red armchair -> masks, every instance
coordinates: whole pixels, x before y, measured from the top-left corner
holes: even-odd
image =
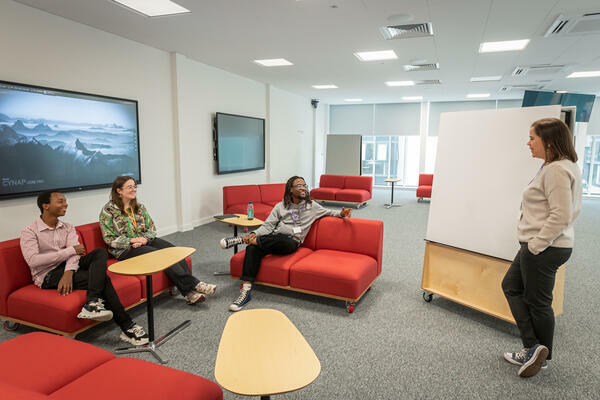
[[[433,181],[433,174],[419,174],[419,185],[416,192],[416,197],[418,198],[418,202],[421,202],[425,198],[431,198],[432,187]]]
[[[335,175],[323,174],[320,178],[320,187],[311,190],[310,194],[313,199],[320,201],[325,201],[356,204],[358,208],[372,198],[372,177],[364,176],[355,176]]]

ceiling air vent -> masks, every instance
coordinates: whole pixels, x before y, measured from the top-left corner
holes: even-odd
[[[600,12],[594,12],[572,17],[566,17],[562,15],[558,16],[545,33],[543,37],[554,37],[568,35],[579,35],[600,33]]]
[[[517,77],[527,75],[528,77],[532,76],[543,75],[549,75],[561,72],[565,67],[565,65],[556,65],[544,64],[542,65],[518,66],[514,69],[511,75]]]
[[[433,80],[421,80],[415,81],[415,85],[437,85],[443,83],[439,80],[435,79]]]
[[[545,85],[533,84],[518,84],[514,85],[507,85],[503,86],[498,90],[501,92],[507,92],[513,90],[538,90],[542,89],[546,86]]]
[[[413,24],[397,25],[385,26],[380,28],[380,31],[386,40],[399,39],[411,38],[426,37],[433,36],[432,24],[428,22],[428,23]]]
[[[404,65],[403,67],[405,71],[409,72],[422,71],[439,70],[439,63],[428,63],[426,64],[414,64]]]

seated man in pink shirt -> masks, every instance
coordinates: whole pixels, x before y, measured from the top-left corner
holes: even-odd
[[[87,300],[77,318],[105,321],[113,318],[122,330],[121,340],[137,345],[148,344],[148,336],[142,327],[134,323],[123,307],[107,273],[107,250],[101,247],[87,254],[84,246],[79,243],[78,236],[73,225],[61,221],[57,218],[64,216],[68,205],[64,195],[55,191],[43,191],[36,200],[42,216],[21,231],[20,244],[23,255],[30,268],[34,284],[43,289],[56,289],[60,295],[67,296],[74,290],[87,290]]]

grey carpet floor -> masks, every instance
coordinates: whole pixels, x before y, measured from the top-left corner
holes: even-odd
[[[502,360],[503,351],[518,351],[521,346],[516,327],[510,324],[438,297],[430,303],[423,302],[420,286],[429,203],[416,203],[414,190],[397,190],[395,198],[405,206],[389,209],[382,207],[389,199],[389,190],[377,189],[372,200],[366,207],[353,211],[353,217],[384,220],[383,271],[371,290],[359,302],[353,314],[346,313],[344,302],[272,288],[256,286],[249,308],[274,308],[286,314],[310,343],[321,362],[321,374],[312,384],[301,390],[275,397],[285,399],[496,399],[548,398],[600,399],[600,303],[597,297],[600,287],[600,240],[600,199],[586,199],[576,227],[576,246],[567,267],[564,312],[556,321],[554,357],[548,369],[528,380],[517,377],[518,368]],[[160,296],[156,301],[155,318],[157,337],[187,318],[193,324],[161,348],[170,366],[214,380],[214,366],[221,333],[229,314],[227,307],[237,296],[240,283],[227,276],[212,277],[213,271],[227,270],[232,251],[220,250],[218,239],[232,234],[232,228],[216,221],[188,232],[172,234],[164,238],[178,245],[195,247],[198,251],[192,256],[194,276],[218,285],[217,293],[198,306],[187,306],[181,297]],[[78,339],[109,350],[120,347],[118,327],[109,322],[82,333]],[[137,323],[147,326],[145,305],[130,311]],[[33,329],[22,326],[17,332],[0,331],[0,342]],[[224,390],[224,399],[244,399]],[[131,355],[154,362],[149,354]]]

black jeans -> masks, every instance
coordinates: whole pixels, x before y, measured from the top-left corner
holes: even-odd
[[[192,275],[185,260],[185,259],[164,270],[167,276],[168,276],[178,289],[183,296],[187,295],[200,281]],[[159,238],[155,238],[148,241],[147,245],[144,245],[137,248],[130,247],[127,251],[120,255],[119,260],[123,260],[169,247],[174,247],[174,245],[167,241]]]
[[[538,255],[534,255],[528,250],[527,243],[521,243],[521,247],[502,282],[502,288],[518,327],[524,347],[529,348],[537,344],[542,344],[549,349],[548,359],[551,359],[555,321],[554,312],[552,308],[553,291],[557,269],[568,260],[572,252],[572,248],[565,248],[549,247]]]
[[[243,266],[243,272],[240,279],[244,281],[254,282],[259,271],[262,258],[268,254],[286,255],[295,252],[300,245],[297,241],[286,235],[280,234],[271,234],[257,237],[257,245],[247,245]]]
[[[133,322],[123,307],[107,273],[107,253],[105,249],[98,248],[80,258],[78,270],[73,275],[73,290],[87,290],[87,301],[93,301],[99,298],[106,300],[106,308],[113,312],[113,319],[122,330],[130,328]],[[64,273],[66,263],[63,262],[47,274],[42,285],[42,289],[58,289],[58,284]]]

